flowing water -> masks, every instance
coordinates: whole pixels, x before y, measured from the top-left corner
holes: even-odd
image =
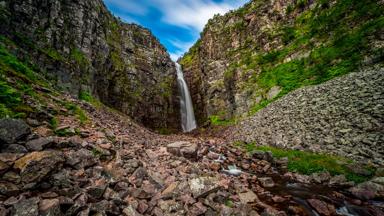
[[[177,76],[178,84],[180,91],[180,102],[181,122],[182,128],[184,132],[189,132],[191,131],[197,127],[194,114],[193,106],[190,94],[186,82],[185,83],[183,72],[181,67],[177,62],[176,64]]]

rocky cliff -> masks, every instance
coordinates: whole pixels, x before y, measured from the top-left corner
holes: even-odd
[[[180,61],[190,88],[195,107],[197,118],[201,124],[210,118],[216,121],[228,122],[253,114],[271,102],[293,90],[303,86],[318,84],[344,74],[354,71],[362,65],[368,65],[383,61],[384,33],[384,25],[382,13],[384,6],[383,1],[370,0],[366,1],[350,0],[316,0],[312,1],[302,0],[253,0],[240,9],[228,13],[222,16],[216,16],[208,22],[199,40]]]
[[[62,89],[80,97],[94,96],[104,103],[129,115],[139,122],[152,128],[176,128],[178,124],[178,107],[176,99],[175,72],[174,65],[165,49],[153,35],[150,31],[134,24],[125,24],[111,15],[101,0],[91,0],[79,1],[75,0],[63,1],[59,0],[49,1],[39,0],[33,1],[19,0],[0,1],[0,31],[3,40],[10,39],[15,42],[6,47],[25,61],[31,61],[38,70]]]

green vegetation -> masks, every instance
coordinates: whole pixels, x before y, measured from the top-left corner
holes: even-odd
[[[91,104],[96,107],[100,107],[102,104],[101,102],[92,96],[90,92],[86,91],[80,91],[79,96],[78,96],[80,100],[85,101]]]
[[[56,128],[57,128],[59,124],[59,120],[55,117],[51,119],[49,123],[50,123],[50,125],[51,129],[56,130]]]
[[[384,27],[384,17],[380,16],[384,9],[383,6],[379,6],[376,1],[371,0],[362,2],[357,0],[347,0],[339,1],[332,7],[326,7],[329,1],[325,0],[314,10],[309,10],[297,17],[294,25],[290,26],[285,26],[281,28],[281,37],[283,42],[286,46],[280,50],[274,50],[268,53],[253,57],[251,61],[247,56],[243,57],[242,63],[248,66],[248,68],[261,68],[261,75],[255,74],[249,82],[254,83],[267,91],[274,86],[281,86],[283,89],[277,97],[281,97],[291,91],[303,86],[317,84],[324,82],[338,76],[357,70],[364,57],[368,55],[378,56],[377,59],[383,59],[384,55],[384,49],[374,50],[373,51],[369,41],[378,36]],[[299,50],[307,50],[308,54],[290,61],[283,62],[291,53],[295,53]],[[251,112],[252,114],[264,107],[273,100],[265,100],[255,106]],[[293,8],[303,8],[309,3],[305,0],[300,0]],[[321,45],[315,45],[312,41],[317,41]]]
[[[43,86],[47,86],[46,82],[42,81],[38,75],[34,72],[30,65],[19,60],[15,55],[8,51],[7,46],[14,46],[14,43],[5,37],[0,35],[0,118],[6,117],[21,118],[25,118],[29,113],[33,112],[32,108],[24,104],[22,99],[24,95],[28,95],[35,99],[39,99],[39,97],[35,92],[33,88],[33,84],[37,84]]]
[[[255,102],[249,113],[252,115],[273,101],[296,89],[306,86],[319,84],[350,72],[357,71],[367,57],[374,63],[384,62],[384,51],[383,47],[373,45],[373,41],[381,41],[380,36],[384,28],[384,18],[381,13],[384,9],[384,5],[375,0],[362,1],[358,0],[342,0],[338,1],[324,0],[317,1],[315,5],[309,6],[309,0],[298,0],[288,6],[286,13],[290,15],[293,22],[278,21],[271,24],[271,28],[262,31],[263,37],[274,43],[283,45],[268,52],[263,51],[264,47],[253,38],[246,38],[239,48],[227,50],[226,54],[229,66],[224,74],[224,80],[232,77],[233,69],[239,69],[242,73],[242,91],[252,92],[253,98],[262,97],[260,102]],[[253,1],[252,3],[232,12],[209,21],[208,26],[216,25],[230,18],[242,19],[250,13],[262,13],[259,6],[263,5],[266,1]],[[183,57],[180,62],[184,66],[191,68],[199,63],[199,51],[201,44],[200,39]],[[214,36],[222,39],[221,43],[225,43],[234,34],[227,34],[228,27],[220,30],[215,26]],[[273,86],[279,86],[282,90],[274,99],[267,100],[266,94]],[[238,28],[232,30],[239,34],[244,33],[239,21]],[[212,28],[206,27],[202,35]]]
[[[242,146],[240,147],[245,148],[248,152],[259,151],[270,151],[275,158],[281,158],[286,157],[289,159],[288,166],[288,171],[309,175],[315,173],[327,171],[332,175],[345,175],[348,180],[358,183],[368,180],[370,177],[358,175],[349,170],[347,167],[348,164],[353,164],[353,161],[340,157],[328,155],[295,150],[289,150],[281,149],[273,147],[265,146],[258,146],[253,143],[248,144],[236,143],[235,145]],[[371,172],[371,176],[374,174],[374,168],[366,166],[366,169]]]
[[[216,126],[227,126],[234,125],[236,123],[235,119],[226,119],[221,117],[217,115],[211,115],[210,117],[209,115],[209,120],[211,125]]]
[[[62,104],[70,113],[72,115],[76,116],[80,123],[82,125],[86,124],[88,121],[89,120],[84,110],[82,109],[78,106],[72,103],[68,102],[62,102]]]
[[[87,67],[90,63],[86,56],[84,54],[80,49],[76,48],[75,48],[71,50],[70,57],[73,60],[83,69],[86,69]]]

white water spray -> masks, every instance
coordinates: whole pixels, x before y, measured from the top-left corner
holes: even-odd
[[[190,94],[186,82],[185,83],[183,72],[181,66],[177,63],[175,63],[176,65],[178,84],[180,91],[180,104],[181,120],[182,128],[184,132],[189,132],[196,128],[197,127],[194,114],[193,106]]]

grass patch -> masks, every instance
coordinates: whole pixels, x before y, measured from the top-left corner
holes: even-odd
[[[85,101],[91,104],[96,107],[99,107],[103,104],[100,101],[95,98],[87,91],[80,91],[79,96],[78,96],[80,100]]]
[[[53,117],[49,122],[51,129],[56,130],[56,128],[57,128],[59,124],[59,120],[55,117]]]
[[[233,125],[237,122],[236,121],[235,119],[226,119],[219,117],[221,116],[216,115],[213,115],[209,116],[209,121],[211,125],[216,126],[228,126]]]
[[[315,173],[327,171],[332,175],[345,175],[348,180],[358,183],[365,181],[372,177],[374,173],[374,169],[368,166],[364,167],[371,173],[371,176],[364,176],[358,175],[350,171],[347,167],[348,164],[353,164],[353,161],[345,158],[334,156],[322,154],[313,153],[304,151],[280,149],[278,148],[267,146],[258,146],[253,143],[247,144],[243,144],[235,143],[239,146],[240,144],[244,148],[249,152],[256,151],[270,151],[275,158],[281,158],[286,157],[289,159],[288,166],[289,171],[303,174],[308,175]]]

